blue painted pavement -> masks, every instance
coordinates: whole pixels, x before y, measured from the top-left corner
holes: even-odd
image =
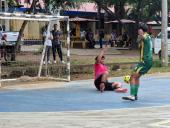
[[[0,112],[41,112],[68,111],[91,110],[117,109],[128,108],[146,107],[159,106],[170,105],[170,77],[147,77],[141,77],[141,85],[139,89],[139,100],[134,102],[128,102],[121,99],[122,96],[129,95],[129,93],[116,93],[111,91],[102,93],[98,92],[93,85],[93,80],[74,81],[66,84],[62,87],[51,88],[41,89],[34,89],[30,90],[26,89],[9,89],[5,90],[1,89],[0,92]],[[119,81],[123,83],[122,78],[111,78],[110,81]],[[128,84],[123,86],[129,88]]]

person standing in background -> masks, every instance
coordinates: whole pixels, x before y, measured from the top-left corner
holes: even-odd
[[[101,49],[103,47],[103,43],[104,33],[101,29],[101,31],[99,31],[99,41],[100,47]]]
[[[52,44],[52,50],[54,63],[56,63],[56,49],[60,59],[60,61],[62,64],[66,64],[65,63],[63,60],[62,49],[61,45],[62,45],[60,40],[61,36],[61,32],[57,29],[57,24],[54,24],[54,30],[52,30],[53,39]]]
[[[43,33],[43,37],[46,37],[47,35],[47,40],[45,40],[46,49],[45,54],[43,61],[44,65],[46,63],[45,59],[47,56],[47,63],[50,64],[51,64],[50,59],[50,53],[52,45],[52,41],[53,37],[51,33],[52,32],[47,32],[47,27],[46,25],[44,32]]]
[[[111,33],[111,40],[110,41],[111,47],[115,47],[116,43],[116,41],[117,35],[115,30],[114,29]]]
[[[93,48],[92,49],[96,47],[94,47],[95,45],[94,35],[91,29],[90,28],[88,32],[87,30],[86,37],[86,39],[89,43],[89,48]]]

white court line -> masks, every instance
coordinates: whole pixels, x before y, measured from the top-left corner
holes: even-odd
[[[139,110],[142,109],[146,109],[159,108],[170,107],[170,105],[163,105],[161,106],[156,106],[142,107],[136,107],[132,108],[134,107],[129,108],[125,108],[111,109],[105,109],[99,110],[101,109],[97,110],[82,110],[68,111],[57,111],[43,112],[44,111],[40,112],[31,112],[32,113],[55,113],[53,112],[58,113],[68,113],[72,112],[70,113],[74,112],[72,113],[76,112],[74,113],[84,112],[82,113],[87,112],[108,112],[112,111],[125,110],[131,110],[135,109]],[[0,112],[1,113],[27,113],[27,112]],[[29,113],[30,113],[29,111],[28,114]]]
[[[69,112],[73,113],[72,112],[78,113],[81,112],[85,113],[83,112],[107,112],[108,110],[108,112],[112,111],[123,110],[129,110],[138,109],[138,110],[142,109],[146,109],[159,108],[170,107],[170,105],[163,105],[161,106],[155,106],[145,107],[141,107],[127,108],[113,109],[109,109],[95,110],[82,110],[76,111],[78,110],[74,111],[57,111],[43,112],[0,112],[1,113],[50,113],[48,114],[53,113],[55,112],[56,113],[71,113]]]
[[[170,126],[167,124],[170,123],[170,119],[168,120],[166,120],[158,122],[151,124],[149,125],[152,126],[162,128],[170,128]]]
[[[2,82],[11,81],[16,81],[18,79],[1,79],[0,81]]]

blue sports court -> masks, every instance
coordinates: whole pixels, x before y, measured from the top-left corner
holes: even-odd
[[[64,111],[97,110],[115,109],[130,108],[146,107],[159,106],[163,106],[170,105],[170,77],[166,76],[143,76],[141,80],[139,91],[139,100],[134,102],[128,101],[123,101],[121,98],[122,96],[129,95],[129,91],[127,93],[116,93],[112,91],[101,93],[97,91],[93,84],[93,80],[88,80],[74,81],[66,83],[63,86],[50,88],[40,89],[15,88],[8,88],[0,90],[0,112],[55,112]],[[118,81],[124,83],[123,87],[127,87],[129,89],[129,85],[125,84],[122,77],[117,77],[115,78],[111,78],[110,81]]]

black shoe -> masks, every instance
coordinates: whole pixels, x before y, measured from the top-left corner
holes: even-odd
[[[123,100],[127,100],[134,101],[138,99],[137,96],[135,96],[129,95],[131,96],[122,97]]]
[[[135,96],[135,100],[138,100],[138,96],[136,94]]]

